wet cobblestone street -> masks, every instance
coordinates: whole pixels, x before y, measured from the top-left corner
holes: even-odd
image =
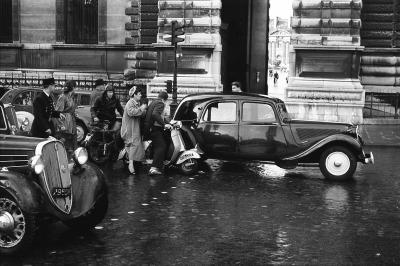
[[[164,176],[150,177],[143,171],[132,177],[120,162],[104,168],[108,180],[110,205],[106,218],[96,229],[83,235],[76,233],[59,222],[42,229],[34,247],[24,256],[0,257],[0,265],[212,265],[267,265],[271,264],[344,265],[365,265],[400,264],[400,175],[400,166],[397,161],[400,149],[396,148],[366,148],[374,152],[376,159],[375,166],[359,165],[353,182],[325,182],[318,168],[299,168],[292,170],[284,170],[272,165],[231,163],[209,160],[199,173],[191,177],[183,176],[172,170]]]

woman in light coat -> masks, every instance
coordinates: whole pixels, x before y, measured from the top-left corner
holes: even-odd
[[[135,174],[134,162],[140,162],[144,160],[144,149],[141,136],[140,127],[140,119],[145,113],[147,107],[148,106],[144,104],[140,105],[140,100],[142,96],[141,90],[135,86],[130,89],[129,94],[130,99],[127,103],[124,109],[121,128],[121,136],[124,141],[126,149],[128,153],[129,157],[129,170],[131,174]]]
[[[74,90],[76,86],[76,82],[72,80],[68,80],[65,84],[64,91],[63,89],[63,94],[59,96],[56,105],[55,110],[63,113],[65,118],[62,120],[58,120],[57,126],[59,133],[61,133],[65,139],[66,143],[67,150],[75,150],[77,147],[77,140],[76,117],[75,112],[76,108],[76,104],[73,97]]]

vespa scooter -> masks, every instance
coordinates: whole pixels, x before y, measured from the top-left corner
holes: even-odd
[[[173,120],[169,122],[172,126],[170,130],[171,140],[168,150],[167,158],[164,162],[164,167],[178,167],[182,173],[186,175],[190,175],[197,172],[199,165],[199,161],[203,152],[196,144],[194,148],[187,149],[181,131],[182,125],[182,121],[175,121]],[[152,145],[151,140],[144,142],[146,158],[146,162],[149,163],[150,161]],[[128,154],[126,149],[122,149],[119,154],[118,159],[121,160],[128,161]]]

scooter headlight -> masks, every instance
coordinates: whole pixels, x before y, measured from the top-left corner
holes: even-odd
[[[81,165],[85,164],[88,160],[88,153],[86,149],[82,147],[78,147],[74,152],[74,160]]]
[[[39,174],[43,172],[44,168],[44,164],[42,160],[40,155],[35,155],[29,160],[29,164],[33,170],[34,170],[36,174]]]

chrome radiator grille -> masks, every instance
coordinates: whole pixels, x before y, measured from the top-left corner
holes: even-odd
[[[62,211],[66,213],[70,212],[72,200],[71,189],[71,180],[70,173],[68,167],[68,160],[66,152],[63,144],[57,141],[53,141],[45,144],[42,149],[42,159],[45,166],[43,175],[49,196],[52,202]]]

